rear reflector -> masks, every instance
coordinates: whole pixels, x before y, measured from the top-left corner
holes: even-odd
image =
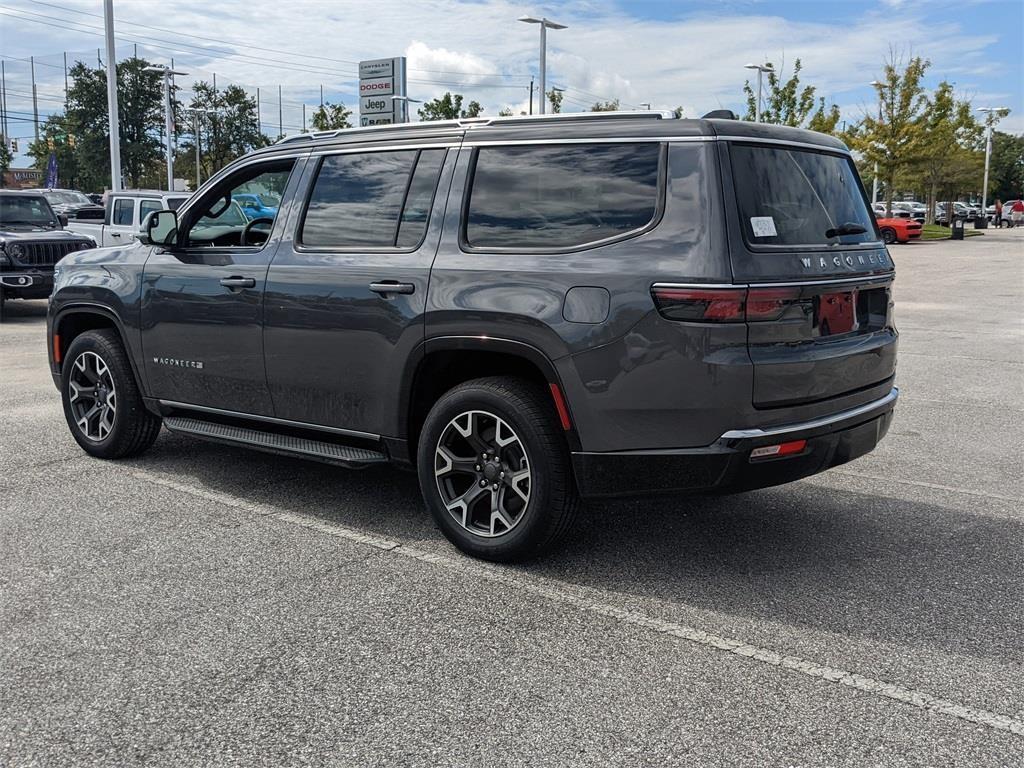
[[[767,321],[778,319],[789,305],[799,300],[800,289],[795,287],[785,288],[680,288],[655,286],[652,290],[653,299],[660,314],[668,319],[677,321],[726,323]]]
[[[750,459],[767,458],[776,458],[801,453],[806,446],[806,440],[798,440],[784,443],[756,448],[751,451]]]

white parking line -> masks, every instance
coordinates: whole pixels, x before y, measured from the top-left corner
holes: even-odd
[[[651,617],[644,614],[573,594],[540,578],[465,558],[431,553],[391,540],[367,534],[345,526],[282,510],[272,505],[254,503],[230,494],[207,491],[143,470],[131,473],[138,479],[226,506],[246,510],[353,542],[490,581],[619,622],[689,641],[705,647],[740,656],[768,665],[785,669],[810,677],[897,701],[925,710],[1024,736],[1024,720],[964,705],[923,692],[837,668],[818,664],[796,656],[786,655],[770,649],[721,636],[692,627]]]

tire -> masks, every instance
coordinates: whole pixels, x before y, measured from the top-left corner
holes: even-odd
[[[425,502],[441,531],[457,548],[474,557],[499,562],[516,562],[541,556],[561,544],[572,527],[580,507],[565,437],[547,391],[528,381],[504,376],[471,380],[445,393],[431,409],[421,430],[417,454],[418,475]]]
[[[162,420],[145,408],[126,352],[117,333],[109,328],[84,332],[75,338],[64,357],[61,373],[61,391],[65,416],[73,437],[86,452],[98,458],[115,459],[137,455],[150,448],[159,433]]]
[[[882,228],[881,233],[883,240],[884,244],[890,245],[896,243],[897,239],[895,230],[886,226],[885,228]]]

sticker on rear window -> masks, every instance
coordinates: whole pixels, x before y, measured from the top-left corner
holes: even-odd
[[[750,221],[754,237],[772,237],[777,236],[777,233],[773,217],[769,216],[762,216],[760,217],[750,217]]]

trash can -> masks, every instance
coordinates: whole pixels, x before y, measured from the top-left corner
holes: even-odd
[[[987,229],[988,225],[988,221],[986,217],[981,215],[974,219],[974,229]]]
[[[964,227],[965,221],[961,218],[954,218],[951,225],[951,240],[964,240]]]

